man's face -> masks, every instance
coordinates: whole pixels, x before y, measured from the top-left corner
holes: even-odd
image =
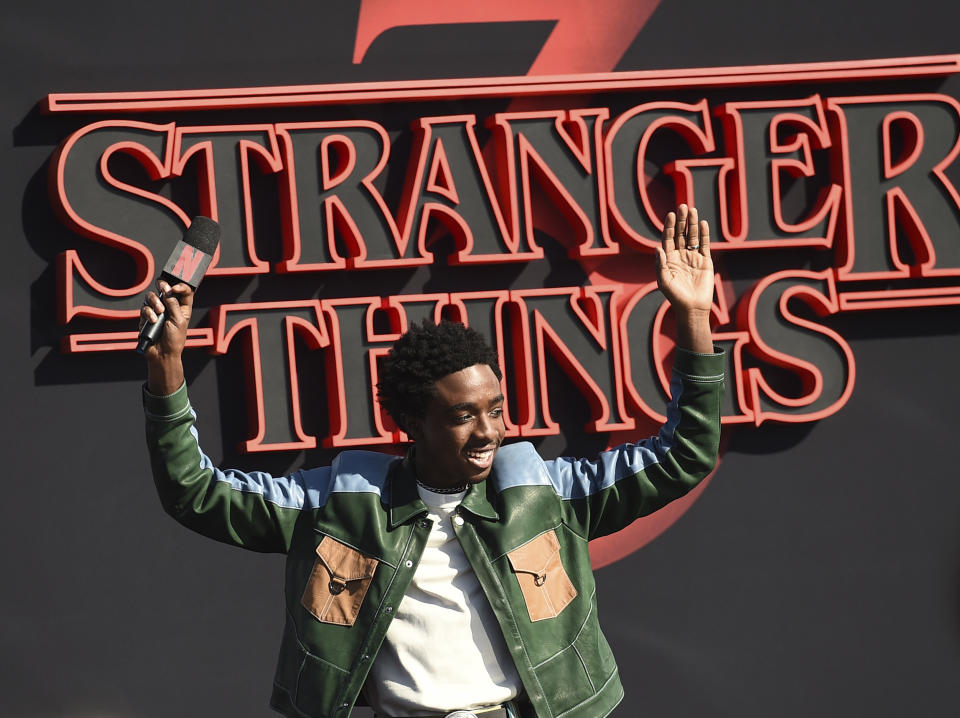
[[[503,439],[505,431],[502,413],[503,397],[499,382],[490,366],[483,364],[477,364],[446,376],[435,382],[435,396],[427,407],[426,417],[408,419],[408,432],[415,443],[416,470],[420,481],[435,488],[449,488],[482,481],[489,475],[495,454]]]

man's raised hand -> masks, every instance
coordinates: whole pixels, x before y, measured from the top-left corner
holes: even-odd
[[[181,358],[185,345],[194,296],[194,292],[189,285],[182,283],[171,286],[161,279],[158,285],[161,295],[153,291],[147,292],[140,316],[140,327],[149,322],[155,322],[163,312],[166,325],[157,342],[144,352],[148,369],[148,388],[152,394],[167,395],[177,390],[183,382],[183,370]]]
[[[681,204],[676,211],[668,213],[665,220],[661,246],[657,248],[657,271],[658,285],[673,307],[677,321],[678,345],[693,351],[707,353],[712,352],[712,342],[710,338],[709,318],[714,292],[714,273],[710,250],[709,226],[706,220],[700,222],[696,208]]]

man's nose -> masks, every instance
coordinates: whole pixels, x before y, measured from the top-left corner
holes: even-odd
[[[482,413],[475,425],[475,437],[487,440],[494,440],[498,434],[498,430],[495,419],[486,413]]]

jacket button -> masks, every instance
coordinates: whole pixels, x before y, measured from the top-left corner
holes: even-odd
[[[419,528],[423,529],[428,528],[429,524],[428,520],[424,519],[421,519],[418,523]]]
[[[384,612],[388,614],[392,613],[393,609],[393,607],[391,606],[386,606],[384,610]]]
[[[461,516],[457,515],[453,518],[453,520],[454,524],[459,527],[463,525],[464,524],[464,520]]]
[[[408,569],[409,568],[413,566],[413,564],[412,560],[409,560],[409,559],[405,561],[405,565]]]

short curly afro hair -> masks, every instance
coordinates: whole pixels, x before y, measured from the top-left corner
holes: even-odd
[[[425,319],[422,323],[412,325],[394,344],[380,365],[379,380],[377,386],[378,400],[400,428],[405,430],[403,416],[425,417],[428,406],[434,395],[434,383],[443,377],[474,365],[483,364],[489,365],[499,381],[503,377],[496,353],[478,332],[459,323],[443,320],[439,325]]]

